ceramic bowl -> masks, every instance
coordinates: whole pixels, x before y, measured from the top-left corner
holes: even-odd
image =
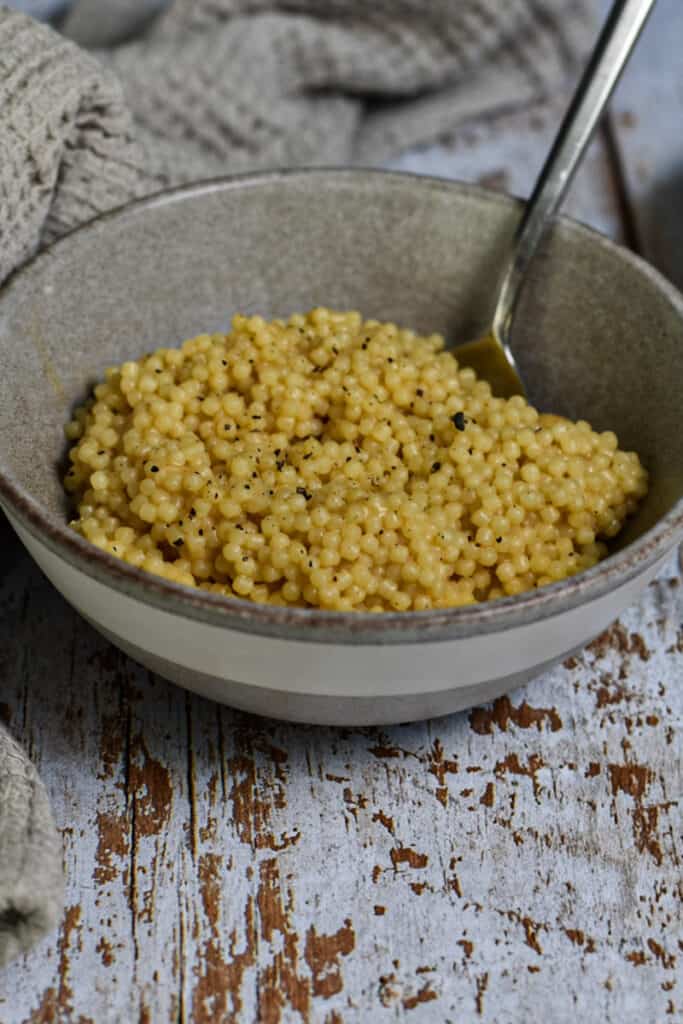
[[[441,331],[454,343],[475,336],[488,324],[498,267],[520,212],[517,201],[465,185],[409,175],[354,171],[307,171],[236,178],[170,191],[96,220],[57,243],[16,275],[0,294],[0,501],[17,533],[41,569],[76,609],[110,640],[150,669],[191,689],[242,709],[292,720],[349,725],[400,722],[440,715],[489,699],[529,679],[596,635],[628,605],[656,573],[683,533],[683,447],[680,442],[683,365],[683,299],[651,266],[570,220],[560,222],[534,267],[519,312],[513,343],[532,400],[542,408],[589,421],[598,429],[615,429],[623,447],[637,449],[651,473],[651,491],[620,546],[600,565],[572,579],[517,597],[461,609],[376,615],[274,608],[185,588],[141,572],[95,548],[69,529],[59,470],[65,451],[63,423],[105,367],[204,331],[225,329],[235,311],[281,316],[317,305],[358,309],[368,317],[389,319],[423,332]]]

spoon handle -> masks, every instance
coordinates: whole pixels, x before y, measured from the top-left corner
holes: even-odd
[[[493,320],[493,332],[504,346],[507,342],[513,316],[526,271],[544,235],[560,205],[589,140],[625,65],[655,0],[615,0],[606,22],[572,99],[549,154],[540,173],[515,235],[512,250],[504,270]]]

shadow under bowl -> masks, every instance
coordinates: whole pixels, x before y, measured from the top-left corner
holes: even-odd
[[[520,213],[520,203],[472,186],[403,174],[329,170],[270,173],[206,183],[160,194],[92,222],[55,244],[13,277],[0,294],[0,504],[41,569],[79,612],[123,650],[171,680],[223,702],[257,713],[299,721],[351,725],[402,722],[443,714],[492,698],[530,678],[595,636],[629,604],[658,570],[683,533],[683,446],[680,441],[683,364],[683,298],[643,261],[578,224],[561,219],[533,267],[517,317],[513,344],[531,400],[539,407],[617,431],[622,447],[637,450],[651,474],[651,490],[616,551],[589,572],[525,595],[461,609],[377,615],[280,608],[229,599],[168,583],[106,555],[69,529],[58,467],[65,453],[63,424],[104,368],[201,332],[226,329],[234,312],[281,316],[318,305],[359,310],[367,317],[391,320],[425,333],[440,331],[454,344],[480,334],[488,325],[498,269]]]

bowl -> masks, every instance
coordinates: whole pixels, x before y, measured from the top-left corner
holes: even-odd
[[[540,407],[617,431],[622,447],[638,450],[651,474],[651,491],[618,547],[597,567],[565,581],[519,596],[463,608],[379,615],[271,607],[185,588],[135,569],[92,546],[71,529],[59,472],[66,450],[62,425],[106,367],[204,331],[226,329],[234,312],[281,316],[318,305],[359,310],[367,317],[388,319],[426,333],[439,330],[453,343],[475,336],[487,326],[500,262],[521,211],[518,201],[467,185],[403,174],[328,170],[273,173],[227,179],[169,191],[95,220],[52,246],[13,277],[0,294],[0,502],[19,537],[48,578],[84,618],[136,661],[190,689],[250,712],[314,723],[357,725],[403,722],[440,715],[489,700],[533,677],[598,634],[631,603],[659,569],[683,533],[683,447],[680,443],[680,383],[683,378],[683,299],[671,285],[640,259],[572,221],[560,220],[534,266],[520,306],[513,341],[531,400]]]

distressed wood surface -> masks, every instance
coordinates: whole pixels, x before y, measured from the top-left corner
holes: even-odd
[[[617,90],[612,108],[613,133],[620,164],[624,193],[628,198],[628,210],[636,245],[647,254],[647,258],[673,281],[679,288],[683,288],[683,142],[680,135],[683,122],[683,4],[678,0],[661,0],[645,29],[642,44],[634,53],[628,71]]]
[[[49,790],[64,842],[68,897],[61,930],[0,974],[0,1024],[153,1024],[157,1022],[299,1024],[552,1021],[557,1024],[683,1020],[683,933],[681,727],[683,719],[683,588],[676,558],[620,621],[576,657],[494,705],[430,722],[381,730],[340,730],[298,727],[249,717],[193,696],[148,673],[111,647],[72,612],[29,561],[3,524],[0,593],[0,713],[34,758]],[[617,238],[641,245],[672,276],[681,271],[683,248],[656,247],[657,223],[642,219],[654,197],[633,185],[643,146],[655,184],[662,169],[683,160],[680,82],[659,73],[651,79],[638,67],[636,88],[624,79],[614,116],[594,144],[568,204],[569,211]],[[406,168],[465,178],[525,194],[538,168],[561,103],[473,125],[459,141],[408,155],[397,163]],[[680,67],[681,2],[662,0],[642,45],[656,47],[658,66]],[[646,131],[653,81],[663,110],[656,123],[669,148]]]

